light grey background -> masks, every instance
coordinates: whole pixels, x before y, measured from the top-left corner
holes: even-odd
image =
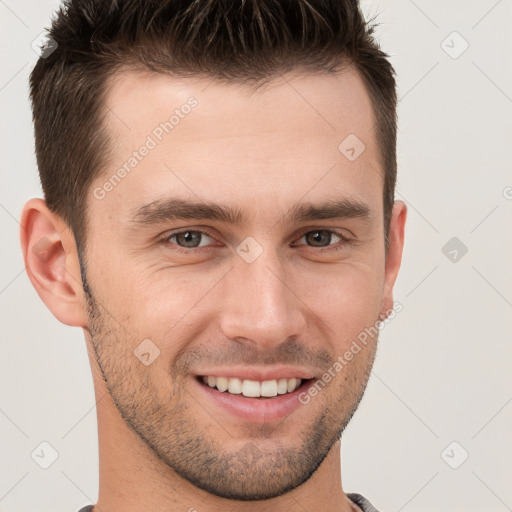
[[[512,196],[511,152],[512,130],[512,4],[510,0],[450,1],[364,1],[365,13],[379,14],[378,36],[397,71],[399,83],[399,177],[396,197],[407,201],[409,211],[404,258],[395,296],[404,309],[382,332],[376,364],[364,399],[342,442],[342,472],[345,491],[365,494],[381,511],[512,511],[512,428],[512,392],[510,380],[512,316],[511,226]],[[30,197],[41,196],[35,162],[27,80],[37,57],[29,45],[46,25],[57,1],[0,0],[2,64],[0,72],[1,131],[1,176],[0,219],[2,252],[0,283],[1,345],[0,370],[0,512],[47,510],[73,512],[97,499],[98,465],[95,405],[91,377],[82,330],[61,325],[44,306],[25,275],[18,238],[21,207]],[[58,453],[56,462],[45,471],[30,456],[43,440],[51,444]],[[469,249],[465,256],[456,246],[441,250],[453,236]],[[469,457],[457,470],[451,467],[459,464],[467,451]],[[465,40],[470,45],[460,56]]]

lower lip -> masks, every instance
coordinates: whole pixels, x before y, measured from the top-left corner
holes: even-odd
[[[194,379],[201,392],[205,393],[210,402],[218,406],[233,415],[244,420],[256,423],[267,423],[281,420],[303,405],[299,400],[299,395],[307,391],[309,387],[314,382],[314,378],[304,382],[293,392],[269,398],[256,398],[246,397],[240,394],[232,394],[226,391],[222,392],[203,383],[196,379]]]

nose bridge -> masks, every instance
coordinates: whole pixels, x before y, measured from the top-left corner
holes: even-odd
[[[286,272],[275,252],[266,249],[251,262],[237,255],[234,262],[234,266],[228,277],[221,314],[221,326],[224,335],[231,339],[243,338],[263,347],[269,347],[281,343],[291,336],[299,335],[305,324],[305,320],[301,309],[301,302],[293,292],[290,285],[286,283]]]

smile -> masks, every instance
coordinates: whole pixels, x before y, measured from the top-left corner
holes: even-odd
[[[277,369],[269,375],[263,372],[249,371],[239,372],[232,369],[229,376],[223,376],[223,370],[219,371],[217,375],[197,375],[193,381],[198,394],[206,399],[212,415],[217,408],[230,416],[215,416],[229,422],[229,417],[235,417],[251,423],[266,423],[276,421],[281,421],[297,409],[304,407],[298,398],[301,393],[306,392],[315,381],[307,372],[295,371],[290,369],[281,372]],[[249,373],[248,378],[242,378],[243,373]],[[282,377],[284,372],[287,378]]]
[[[201,376],[203,383],[222,392],[226,392],[235,395],[240,395],[253,398],[263,397],[270,398],[291,393],[297,389],[302,383],[302,379],[298,378],[294,378],[286,379],[287,378],[260,381],[236,378],[209,376]]]

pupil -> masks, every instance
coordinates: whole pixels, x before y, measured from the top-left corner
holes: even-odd
[[[311,233],[314,243],[322,243],[322,239],[327,245],[330,240],[330,235],[331,234],[324,230],[322,231],[317,231],[311,232]]]
[[[188,231],[177,235],[182,238],[187,247],[196,246],[195,243],[199,243],[198,242],[199,233],[193,232],[188,232]]]

